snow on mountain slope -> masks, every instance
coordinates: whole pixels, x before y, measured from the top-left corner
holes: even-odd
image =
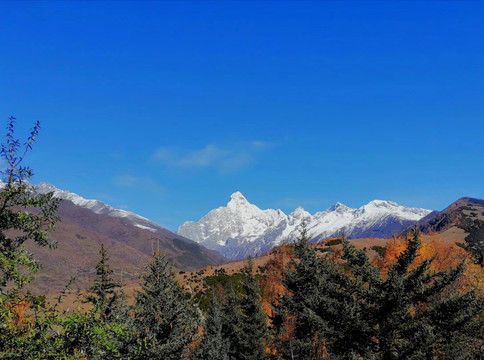
[[[250,204],[240,192],[232,194],[231,199],[226,207],[221,207],[210,212],[198,222],[186,222],[183,226],[178,229],[178,234],[193,240],[207,247],[229,255],[229,258],[236,258],[245,254],[243,248],[252,249],[248,254],[253,254],[265,249],[264,243],[271,240],[274,232],[278,229],[284,229],[287,221],[287,216],[280,210],[261,210],[257,206]]]
[[[107,215],[113,217],[122,218],[129,223],[139,228],[151,231],[152,232],[157,232],[165,229],[152,222],[148,219],[128,211],[114,208],[98,200],[94,200],[86,199],[74,193],[56,188],[54,185],[44,182],[34,186],[35,191],[41,194],[52,192],[54,197],[73,202],[76,205],[90,210],[97,214]]]
[[[390,201],[375,200],[357,209],[347,207],[341,203],[337,203],[328,209],[312,215],[300,207],[289,215],[279,210],[268,209],[263,211],[251,203],[239,192],[235,192],[226,207],[220,207],[211,211],[198,222],[188,221],[178,228],[178,234],[193,240],[207,247],[218,251],[225,256],[232,259],[239,259],[265,252],[285,241],[292,241],[299,235],[301,222],[306,222],[309,235],[316,241],[326,238],[337,236],[343,233],[350,238],[365,237],[388,237],[422,218],[431,212],[430,210],[404,207]]]

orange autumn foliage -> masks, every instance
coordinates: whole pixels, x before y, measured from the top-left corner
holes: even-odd
[[[444,241],[440,241],[437,237],[431,240],[423,242],[417,253],[417,258],[413,265],[414,267],[419,265],[423,261],[431,259],[434,256],[436,256],[430,267],[430,271],[436,271],[448,269],[456,266],[467,257],[466,252],[462,249],[456,246],[446,244]],[[402,237],[391,239],[387,244],[384,256],[375,260],[375,264],[381,268],[383,275],[387,272],[391,265],[393,265],[398,257],[407,247],[407,240]]]
[[[449,268],[458,266],[462,261],[466,261],[466,266],[463,274],[452,287],[453,290],[461,292],[473,289],[484,290],[484,268],[478,265],[474,264],[470,261],[469,254],[463,249],[454,244],[447,243],[438,237],[434,237],[431,239],[423,242],[417,254],[417,258],[413,265],[414,268],[424,261],[436,256],[430,267],[429,271],[440,271],[449,269]],[[374,261],[375,265],[379,266],[383,275],[387,273],[390,266],[394,264],[397,258],[407,247],[407,240],[402,237],[398,238],[394,238],[388,242],[384,256],[378,258]]]
[[[273,253],[273,256],[264,267],[264,274],[260,284],[262,300],[262,309],[267,315],[272,316],[272,303],[277,301],[277,299],[285,293],[286,289],[282,283],[283,273],[292,256],[293,249],[288,247],[282,247],[277,249],[279,250]],[[269,324],[270,320],[268,320]]]
[[[327,359],[329,358],[326,345],[326,341],[324,338],[320,338],[319,333],[315,333],[312,343],[311,355],[309,360],[314,360]]]
[[[11,325],[17,328],[21,328],[27,323],[28,319],[26,315],[26,310],[30,307],[30,303],[28,301],[24,300],[17,303],[8,305],[7,308],[11,310],[12,317],[11,321]]]

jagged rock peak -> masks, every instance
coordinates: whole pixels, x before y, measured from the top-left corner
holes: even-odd
[[[245,198],[241,192],[237,191],[238,192],[235,192],[231,195],[229,203],[227,204],[229,207],[234,206],[240,205],[249,204],[248,200]]]
[[[337,202],[337,203],[330,207],[331,212],[332,211],[335,211],[342,212],[350,210],[355,210],[345,205],[340,202]]]
[[[296,218],[301,218],[299,219],[310,217],[311,215],[310,213],[306,211],[303,207],[297,207],[290,215],[291,217]]]
[[[234,192],[231,196],[231,200],[236,200],[247,201],[247,200],[240,191],[238,191]]]
[[[312,215],[300,206],[287,217],[281,210],[269,209],[263,210],[248,202],[240,192],[234,192],[227,207],[221,207],[211,211],[198,222],[187,222],[178,229],[179,234],[192,239],[208,247],[219,251],[228,258],[240,259],[265,252],[284,241],[294,239],[299,235],[301,222],[306,222],[308,232],[314,241],[340,235],[343,230],[349,238],[366,237],[387,237],[396,231],[400,231],[428,214],[430,210],[414,208],[407,208],[390,201],[376,200],[358,209],[348,207],[339,202],[326,210]]]
[[[50,183],[42,182],[35,186],[35,187],[38,192],[43,193],[59,191],[60,190]]]

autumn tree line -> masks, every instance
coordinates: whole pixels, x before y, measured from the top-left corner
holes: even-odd
[[[396,239],[385,248],[377,249],[376,260],[370,260],[367,249],[359,250],[344,238],[333,249],[313,246],[304,226],[295,244],[275,249],[268,263],[256,270],[251,259],[240,272],[230,275],[222,270],[205,280],[205,286],[196,294],[188,293],[175,278],[175,272],[161,252],[155,252],[132,302],[128,300],[121,284],[115,280],[106,248],[101,247],[92,285],[79,295],[78,302],[86,305],[85,310],[61,310],[63,292],[55,303],[47,303],[44,296],[27,290],[41,266],[26,247],[27,243],[56,248],[47,235],[58,220],[56,212],[59,203],[51,194],[37,195],[27,181],[33,174],[31,169],[22,165],[23,158],[38,136],[39,124],[35,125],[24,144],[14,137],[15,119],[11,117],[0,153],[5,166],[2,175],[3,186],[0,193],[0,359],[64,359],[68,360],[121,359],[277,360],[344,359],[484,359],[484,302],[482,266],[461,252],[445,249],[434,255],[435,248],[422,243],[417,228],[405,239]]]

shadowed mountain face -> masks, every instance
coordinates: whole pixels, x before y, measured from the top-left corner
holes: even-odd
[[[484,200],[465,197],[459,199],[440,212],[435,211],[423,218],[418,222],[421,230],[426,233],[435,232],[441,232],[447,230],[452,227],[456,226],[458,227],[463,225],[463,219],[471,219],[484,220]]]
[[[56,226],[56,230],[50,234],[50,238],[58,242],[58,246],[55,250],[33,246],[29,248],[41,262],[43,266],[32,286],[44,290],[57,290],[62,288],[73,275],[77,278],[77,285],[81,287],[88,285],[95,272],[95,267],[99,259],[100,246],[103,242],[110,257],[110,263],[116,279],[125,282],[136,281],[143,272],[145,267],[151,260],[151,254],[158,249],[165,253],[167,257],[178,270],[192,270],[210,265],[222,264],[226,260],[221,255],[179,235],[173,233],[135,214],[112,208],[102,203],[96,202],[102,206],[94,209],[82,203],[79,199],[86,200],[71,193],[66,193],[77,197],[68,201],[64,195],[55,192],[55,196],[63,198],[58,214],[61,220]],[[54,188],[49,188],[42,192],[59,190]]]

